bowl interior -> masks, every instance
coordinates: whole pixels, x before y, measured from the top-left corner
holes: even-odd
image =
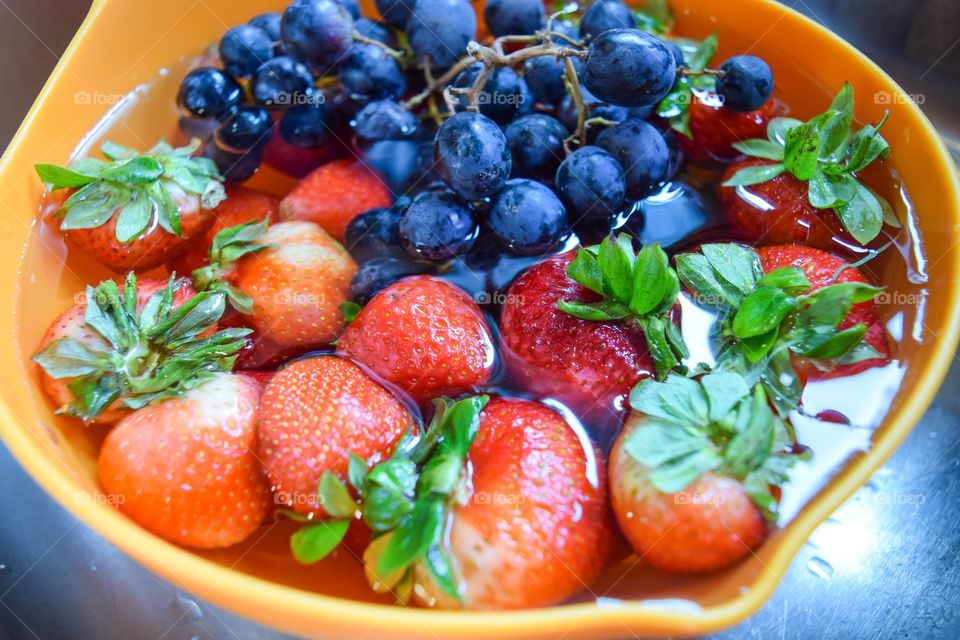
[[[380,607],[371,609],[342,599],[388,604],[390,600],[372,595],[354,558],[346,551],[313,568],[297,565],[286,550],[290,524],[267,524],[246,543],[221,552],[189,552],[158,540],[126,519],[97,494],[96,455],[105,431],[55,417],[37,385],[29,358],[50,320],[73,302],[85,284],[109,277],[108,271],[66,248],[55,228],[41,221],[43,189],[31,170],[35,162],[62,162],[75,152],[96,148],[103,138],[134,147],[149,147],[160,136],[178,140],[173,98],[182,75],[226,28],[286,3],[243,0],[201,3],[173,0],[163,3],[98,2],[0,164],[0,191],[7,214],[0,220],[3,273],[0,292],[14,310],[0,318],[0,352],[10,364],[0,373],[3,394],[0,423],[5,440],[27,469],[62,504],[123,549],[180,586],[255,619],[305,635],[324,634],[350,634],[374,624],[384,633],[413,636],[427,622],[447,635],[480,637],[502,626],[517,636],[551,636],[568,629],[574,633],[690,633],[728,624],[752,611],[769,595],[792,556],[813,527],[854,490],[906,435],[935,392],[956,343],[958,253],[955,246],[958,215],[955,176],[928,123],[913,105],[883,96],[899,96],[896,85],[849,47],[797,15],[768,0],[719,3],[708,0],[674,0],[679,34],[700,38],[717,31],[721,34],[718,60],[742,51],[764,56],[776,71],[779,96],[789,102],[790,115],[805,119],[822,111],[846,79],[856,88],[858,121],[877,122],[889,108],[892,115],[883,132],[893,148],[891,160],[871,171],[866,180],[893,202],[906,226],[892,248],[868,267],[890,292],[881,310],[892,334],[900,339],[897,364],[859,378],[852,390],[867,389],[869,396],[849,392],[846,414],[858,417],[856,430],[813,422],[799,424],[802,439],[813,446],[817,458],[805,480],[786,490],[786,523],[754,556],[728,571],[696,578],[654,576],[633,558],[610,570],[579,602],[557,609],[490,616],[445,614]],[[282,194],[292,181],[270,170],[259,173],[252,184]]]

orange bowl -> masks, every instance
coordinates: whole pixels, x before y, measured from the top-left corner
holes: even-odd
[[[750,558],[730,570],[698,578],[662,578],[635,569],[613,595],[552,608],[498,613],[444,612],[394,607],[370,594],[352,557],[340,555],[316,567],[297,567],[286,550],[284,525],[267,525],[247,543],[220,552],[192,552],[163,541],[130,521],[98,491],[95,460],[104,432],[55,417],[38,388],[29,358],[48,322],[88,283],[109,275],[95,265],[67,252],[59,236],[40,221],[43,188],[32,171],[34,162],[60,162],[108,134],[116,142],[142,148],[175,131],[174,92],[185,67],[227,28],[269,8],[280,8],[281,0],[172,0],[148,3],[97,0],[0,162],[0,201],[7,210],[1,220],[0,296],[11,304],[12,314],[0,316],[0,359],[9,363],[0,372],[0,430],[7,445],[35,480],[67,509],[134,558],[186,591],[262,623],[300,636],[421,638],[427,630],[438,637],[483,638],[498,635],[520,638],[695,635],[731,625],[754,613],[772,593],[794,556],[813,529],[869,478],[907,435],[931,401],[953,357],[960,329],[960,251],[957,247],[960,212],[957,179],[949,156],[930,123],[913,102],[890,98],[904,93],[885,73],[840,38],[773,0],[673,0],[680,34],[696,37],[721,32],[720,58],[747,51],[765,57],[776,71],[780,94],[799,118],[822,112],[830,94],[849,79],[860,99],[856,112],[860,121],[878,121],[887,107],[892,113],[884,132],[892,147],[892,157],[875,175],[885,194],[902,203],[908,234],[916,243],[906,254],[909,271],[900,260],[881,262],[875,270],[892,293],[883,313],[901,320],[902,381],[880,426],[867,436],[862,450],[846,458],[822,488]],[[281,193],[290,183],[264,171],[254,183]],[[893,198],[902,187],[909,198]],[[615,574],[602,588],[620,581]],[[97,127],[108,110],[112,118]]]

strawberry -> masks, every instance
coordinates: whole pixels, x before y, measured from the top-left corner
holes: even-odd
[[[761,386],[751,390],[742,375],[725,372],[708,374],[697,381],[674,374],[664,382],[642,381],[631,394],[632,414],[611,452],[609,475],[611,502],[622,531],[639,557],[656,569],[677,573],[697,573],[718,570],[736,563],[763,542],[776,518],[776,493],[770,489],[786,482],[788,469],[797,457],[785,450],[790,441],[786,424],[773,414]]]
[[[854,99],[852,86],[846,83],[827,111],[807,122],[786,118],[776,118],[769,123],[765,139],[750,139],[735,143],[733,147],[752,158],[728,169],[720,190],[720,200],[733,230],[745,239],[765,244],[802,243],[824,249],[865,246],[879,236],[885,224],[898,228],[900,224],[890,204],[858,179],[858,173],[877,160],[884,160],[889,154],[889,145],[879,133],[887,116],[877,124],[854,129]]]
[[[220,175],[210,159],[192,157],[199,143],[175,149],[162,142],[143,154],[108,142],[103,145],[102,152],[109,160],[83,158],[66,167],[47,164],[37,165],[36,170],[43,181],[51,190],[68,189],[70,194],[54,216],[61,218],[60,227],[69,242],[114,271],[121,272],[133,269],[148,270],[163,264],[188,248],[190,239],[201,235],[215,222],[212,211],[225,197]]]
[[[275,375],[264,391],[259,414],[259,455],[280,501],[288,504],[300,513],[323,512],[324,506],[318,499],[318,486],[323,473],[327,470],[341,478],[347,478],[349,451],[366,459],[389,456],[404,433],[415,429],[415,424],[409,412],[397,398],[348,360],[332,356],[322,356],[293,362]]]
[[[120,509],[140,525],[166,540],[187,546],[206,549],[225,547],[241,542],[258,528],[271,508],[270,486],[256,456],[256,416],[261,393],[261,386],[249,377],[220,373],[189,389],[179,396],[152,404],[125,417],[106,437],[99,458],[99,478],[105,492],[116,499]]]
[[[455,403],[441,401],[431,426],[421,440],[403,442],[394,455],[366,472],[366,465],[359,462],[349,480],[359,495],[363,520],[375,534],[364,556],[368,578],[376,591],[394,593],[403,601],[412,594],[425,605],[443,608],[492,609],[539,607],[564,601],[587,586],[604,568],[612,547],[611,520],[597,455],[585,435],[581,438],[558,412],[544,405],[524,400],[479,397],[469,397]],[[294,548],[300,558],[313,560],[336,545],[336,535],[321,535],[332,530],[342,532],[357,507],[343,483],[329,475],[321,483],[321,491],[337,519],[306,530]]]
[[[374,373],[408,393],[416,401],[422,404],[444,395],[455,396],[479,387],[489,380],[494,367],[494,350],[489,328],[477,305],[465,292],[454,285],[433,276],[411,276],[391,285],[376,295],[345,330],[338,343],[338,351],[371,368]]]
[[[832,375],[846,375],[884,361],[889,353],[872,301],[882,291],[868,283],[857,270],[841,269],[845,262],[821,250],[795,245],[762,249],[763,258],[754,249],[735,244],[703,244],[699,252],[676,255],[677,273],[696,303],[718,310],[720,326],[712,332],[718,340],[716,369],[746,372],[761,382],[773,401],[780,416],[786,417],[799,406],[804,378],[813,377],[811,372],[827,371]]]
[[[280,202],[280,218],[285,221],[294,220],[310,221],[320,225],[331,235],[340,242],[344,241],[347,227],[350,221],[359,214],[373,208],[390,206],[393,201],[390,191],[375,173],[360,162],[344,159],[322,165],[305,178]]]
[[[196,293],[182,280],[146,280],[139,283],[131,271],[122,287],[109,280],[87,289],[85,299],[64,312],[48,328],[33,359],[40,365],[42,386],[61,412],[101,424],[115,423],[128,412],[150,402],[179,393],[212,371],[229,371],[239,351],[245,347],[249,329],[228,329],[213,333],[225,308],[225,295],[221,292]]]
[[[858,268],[852,267],[844,268],[847,263],[835,255],[810,247],[799,245],[785,245],[761,248],[757,250],[764,272],[768,273],[784,268],[800,268],[811,286],[802,293],[810,293],[838,283],[870,283]],[[851,364],[840,364],[823,372],[809,364],[797,367],[808,378],[832,378],[852,375],[872,367],[886,365],[890,359],[890,346],[886,332],[877,312],[876,302],[872,300],[853,305],[838,326],[838,330],[847,330],[861,323],[867,328],[863,341],[876,352],[877,358],[868,358]]]
[[[336,139],[325,145],[313,148],[307,148],[292,145],[285,141],[279,130],[279,126],[275,126],[273,135],[263,150],[263,162],[280,171],[301,180],[322,165],[343,156],[346,151],[346,146]]]
[[[788,173],[782,173],[771,180],[750,186],[720,187],[719,198],[730,228],[738,238],[760,245],[790,243],[800,243],[823,249],[841,249],[857,243],[844,228],[832,211],[817,209],[810,204],[808,194],[808,185]],[[725,183],[730,180],[743,169],[776,165],[773,161],[755,158],[749,158],[730,165],[722,178]]]
[[[598,280],[591,283],[592,289],[571,277],[571,273],[587,283],[591,280],[581,277],[584,272],[600,273],[590,250],[581,249],[576,255],[572,252],[547,259],[522,273],[507,292],[500,323],[504,357],[512,376],[526,389],[538,396],[557,398],[564,402],[594,428],[619,427],[622,417],[621,402],[630,389],[640,380],[653,375],[654,364],[641,325],[624,320],[631,310],[623,309],[607,314],[603,283]],[[664,289],[653,305],[670,307],[679,287],[673,282],[672,297]],[[604,244],[614,253],[622,246],[608,238]],[[665,345],[663,358],[667,360],[673,351]],[[660,323],[660,336],[670,323]],[[579,269],[584,262],[590,262],[587,269]]]
[[[194,272],[194,286],[201,290],[222,290],[228,293],[232,305],[247,316],[243,319],[257,331],[255,343],[265,342],[265,352],[326,346],[338,337],[344,325],[344,317],[339,307],[346,302],[350,283],[356,270],[356,264],[345,249],[317,225],[309,222],[286,222],[267,227],[267,221],[230,227],[217,234],[211,247],[209,265]]]
[[[170,270],[182,275],[188,275],[208,264],[210,250],[217,234],[225,229],[246,223],[263,221],[269,219],[274,221],[278,220],[279,198],[271,194],[240,186],[230,185],[225,188],[227,198],[212,211],[215,219],[212,225],[202,236],[194,238],[185,252],[168,265]]]
[[[721,98],[715,93],[694,92],[689,107],[689,135],[676,135],[686,159],[696,164],[715,162],[727,162],[738,157],[741,153],[733,147],[734,143],[765,135],[768,123],[777,115],[778,109],[774,100],[770,100],[758,110],[745,113],[724,107]]]

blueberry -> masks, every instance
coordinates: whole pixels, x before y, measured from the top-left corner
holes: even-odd
[[[661,132],[669,152],[669,163],[668,179],[672,179],[678,175],[683,168],[684,154],[676,133],[671,130],[665,130]]]
[[[405,29],[410,19],[415,0],[375,0],[375,5],[384,20],[389,24],[400,29]]]
[[[229,29],[222,37],[219,44],[219,55],[224,64],[227,73],[239,77],[245,77],[251,75],[260,65],[273,57],[274,49],[273,41],[264,29],[247,24]]]
[[[404,260],[391,256],[380,256],[360,265],[351,282],[349,294],[351,300],[362,306],[367,304],[376,294],[396,282],[407,277],[424,273],[424,267],[409,260]]]
[[[400,223],[399,230],[401,244],[411,255],[433,261],[443,261],[469,251],[475,243],[479,233],[475,210],[472,205],[451,191],[428,191],[417,194]]]
[[[339,77],[345,94],[352,99],[359,101],[400,97],[405,91],[406,85],[403,72],[396,59],[381,48],[373,44],[356,43],[340,66]]]
[[[417,181],[418,156],[421,143],[406,139],[386,140],[367,142],[357,145],[362,161],[379,175],[393,193],[404,193],[410,185]],[[430,151],[432,157],[432,144],[430,144]]]
[[[598,0],[584,13],[580,25],[580,36],[585,39],[595,37],[606,31],[614,29],[631,29],[636,27],[636,20],[630,8],[620,0]]]
[[[249,21],[250,25],[263,29],[269,36],[274,43],[278,43],[281,37],[280,24],[281,26],[281,15],[276,12],[270,12],[262,14],[256,16]]]
[[[735,111],[744,112],[755,111],[764,105],[772,96],[774,81],[772,70],[765,61],[757,57],[749,55],[740,55],[729,59],[722,64],[720,70],[724,73],[716,80],[716,92],[724,98],[724,106]]]
[[[488,223],[491,230],[511,252],[521,255],[536,255],[545,253],[556,247],[568,229],[566,209],[560,200],[551,189],[535,181],[524,179],[514,179],[508,181],[503,188],[494,198],[488,217]]]
[[[512,156],[512,168],[514,176],[529,178],[545,181],[553,178],[559,165],[564,157],[564,141],[569,134],[563,125],[555,118],[542,114],[531,114],[517,119],[507,127],[505,133]]]
[[[536,101],[549,105],[558,104],[567,93],[565,82],[565,62],[557,57],[547,56],[542,56],[528,60],[525,64],[523,77]],[[574,59],[574,65],[579,73],[579,60]]]
[[[235,153],[242,153],[266,144],[269,140],[273,124],[270,114],[265,110],[257,107],[241,106],[222,117],[219,126],[214,134],[216,142],[222,149]]]
[[[361,262],[383,255],[392,247],[399,246],[399,227],[403,212],[392,208],[375,208],[362,213],[351,220],[347,228],[344,245],[354,258]]]
[[[515,35],[532,35],[543,26],[545,18],[544,2],[540,0],[488,0],[484,10],[484,17],[487,27],[494,36]]]
[[[360,141],[369,142],[392,139],[401,139],[411,135],[416,131],[417,119],[415,115],[395,101],[389,100],[381,100],[368,103],[357,115],[353,123],[354,132]]]
[[[346,8],[354,20],[357,20],[361,18],[361,9],[358,0],[337,0],[337,2]]]
[[[596,146],[585,146],[572,153],[561,163],[556,176],[556,186],[561,196],[567,205],[571,215],[586,221],[604,221],[613,218],[624,204],[626,188],[623,170],[615,158],[606,151]]]
[[[331,106],[325,101],[318,100],[311,103],[294,107],[285,112],[279,124],[280,133],[284,141],[293,146],[304,148],[319,148],[335,141],[336,117]]]
[[[478,106],[481,113],[503,126],[519,114],[529,113],[533,106],[533,100],[526,82],[507,66],[495,70],[485,83],[478,96]],[[471,65],[457,76],[452,84],[454,88],[470,89],[483,68],[482,63],[478,62]],[[468,102],[467,96],[459,96],[458,106],[460,110],[466,109]]]
[[[668,41],[663,41],[671,51],[677,67],[680,68],[685,66],[686,64],[683,52],[682,50],[676,43]]]
[[[660,39],[635,29],[617,29],[604,32],[592,40],[582,67],[582,82],[597,97],[610,103],[628,107],[643,106],[658,103],[672,89],[676,76],[676,62],[668,46]]]
[[[429,57],[431,65],[436,69],[445,69],[451,67],[465,52],[466,45],[476,36],[477,25],[476,16],[469,0],[416,0],[409,23],[406,28],[410,44],[418,59]]]
[[[342,59],[352,44],[353,19],[349,10],[335,0],[294,0],[283,13],[281,24],[281,36],[284,48],[288,55],[311,67],[324,71]]]
[[[204,148],[204,156],[212,160],[227,182],[237,183],[246,181],[256,172],[262,162],[262,154],[259,148],[242,154],[237,154],[221,149],[214,142],[209,142]]]
[[[303,104],[310,101],[314,93],[314,81],[308,69],[302,64],[286,56],[282,56],[271,59],[260,66],[251,78],[250,91],[254,101],[262,106],[271,107],[287,107]]]
[[[199,118],[211,118],[216,117],[240,103],[243,96],[242,88],[233,78],[218,69],[207,67],[203,67],[194,70],[185,76],[180,86],[177,97],[177,102],[180,108],[188,115]]]
[[[470,200],[478,200],[492,195],[499,190],[510,174],[512,162],[505,135],[494,121],[476,112],[461,112],[446,120],[437,133],[435,144],[435,152],[439,175],[460,195]]]
[[[650,124],[642,120],[629,119],[620,124],[609,128],[599,134],[596,144],[614,156],[620,163],[624,170],[627,196],[632,199],[643,198],[670,177],[670,155],[668,147],[660,131]]]
[[[362,18],[354,21],[354,28],[361,36],[390,45],[394,44],[394,38],[388,28],[368,18]]]

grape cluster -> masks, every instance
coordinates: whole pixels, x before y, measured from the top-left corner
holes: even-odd
[[[265,14],[225,32],[218,49],[223,68],[203,67],[185,77],[177,101],[190,120],[216,123],[206,151],[230,181],[244,181],[258,168],[268,143],[309,150],[336,148],[351,151],[376,170],[400,197],[392,208],[367,212],[351,222],[346,243],[361,264],[354,294],[363,300],[395,277],[430,269],[495,242],[503,253],[530,257],[554,251],[583,224],[609,231],[620,215],[673,181],[683,164],[675,134],[657,115],[659,107],[695,74],[708,75],[731,110],[753,111],[770,99],[774,80],[767,64],[754,56],[736,56],[712,71],[630,8],[621,0],[596,0],[584,12],[571,7],[547,16],[542,0],[488,0],[483,16],[491,35],[478,43],[477,20],[470,0],[376,0],[380,21],[361,17],[355,0],[296,0],[281,14]]]

